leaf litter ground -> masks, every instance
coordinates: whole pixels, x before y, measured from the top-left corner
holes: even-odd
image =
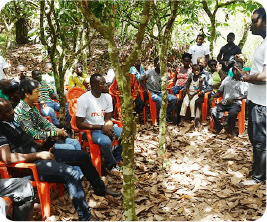
[[[264,214],[266,203],[266,185],[261,184],[248,187],[241,187],[238,182],[248,177],[252,162],[252,148],[246,134],[233,138],[229,138],[225,135],[216,135],[208,131],[208,126],[204,126],[201,132],[193,131],[190,123],[186,123],[184,127],[179,127],[172,125],[168,125],[166,134],[167,146],[165,157],[168,161],[167,167],[163,170],[157,158],[158,140],[158,127],[152,126],[150,122],[143,125],[138,125],[137,130],[135,149],[136,168],[135,173],[135,191],[136,213],[140,221],[230,221],[257,220]],[[122,198],[104,197],[99,197],[93,194],[92,189],[89,182],[83,181],[86,198],[91,208],[92,213],[98,220],[113,221],[123,220]],[[70,221],[79,219],[66,192],[63,197],[52,201],[52,213],[51,220],[65,220]],[[106,174],[103,179],[110,189],[122,191],[122,178]]]
[[[169,160],[166,169],[162,170],[160,163],[157,158],[158,140],[158,127],[153,127],[149,121],[144,125],[138,125],[135,146],[135,162],[136,166],[135,177],[135,191],[136,213],[140,221],[230,221],[257,220],[264,214],[266,205],[266,185],[256,185],[249,187],[241,187],[237,184],[243,179],[247,178],[252,164],[252,148],[246,132],[241,137],[229,138],[225,135],[216,135],[208,131],[207,123],[201,132],[197,132],[192,129],[190,123],[186,123],[182,128],[168,124],[166,134],[166,150],[165,159]],[[115,221],[123,220],[122,198],[100,197],[94,195],[89,182],[83,181],[87,201],[91,208],[92,213],[98,220]],[[7,57],[11,65],[11,74],[15,77],[15,67],[19,64],[23,64],[28,68],[28,72],[36,68],[42,70],[44,65],[42,60],[40,46],[28,44],[24,46],[16,46]],[[63,197],[57,198],[55,193],[52,193],[51,217],[47,220],[68,221],[79,220],[68,194],[65,190]],[[108,187],[114,190],[122,190],[122,180],[107,174],[102,178]],[[40,205],[35,203],[34,220],[41,220]],[[89,63],[89,70],[94,71],[92,63]],[[108,63],[101,68],[108,69]],[[101,57],[97,57],[95,61],[100,61]],[[93,65],[99,67],[98,63]]]

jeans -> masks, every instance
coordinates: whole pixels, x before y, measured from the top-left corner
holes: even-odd
[[[55,143],[55,149],[73,150],[81,150],[81,146],[79,141],[77,139],[67,138],[66,137],[65,143]],[[75,167],[78,171],[80,175],[80,178],[84,177],[83,176],[83,174],[80,168],[81,167],[75,166],[74,169]]]
[[[103,154],[107,168],[110,169],[118,163],[121,159],[122,150],[122,146],[119,144],[112,154],[112,143],[111,139],[100,130],[91,130],[91,131],[93,142],[94,143],[99,145],[101,149],[101,153]],[[114,126],[113,129],[117,139],[121,136],[122,130],[122,128]]]
[[[224,111],[228,111],[228,114],[226,118],[226,121],[229,128],[230,133],[232,133],[234,130],[235,125],[237,116],[241,109],[241,104],[234,102],[233,104],[229,105],[224,105],[220,103],[215,106],[215,107],[211,109],[211,116],[213,120],[215,127],[216,131],[219,132],[223,129],[223,127],[220,120],[224,115]]]
[[[55,125],[59,125],[59,121],[55,113],[54,109],[48,106],[47,107],[43,108],[45,109],[41,108],[41,114],[44,116],[49,116],[51,119],[53,124]]]
[[[13,205],[12,220],[17,221],[25,221],[32,220],[33,205],[34,195],[34,191],[30,181],[24,178],[11,178],[7,179],[0,179],[0,197],[5,197],[9,197],[13,199]],[[7,209],[6,208],[7,206],[5,202],[2,198],[0,198],[0,214],[2,214],[6,216]]]
[[[159,117],[159,113],[161,108],[162,98],[162,93],[159,93],[151,92],[152,100],[156,103],[157,115],[157,120]],[[167,113],[167,117],[170,117],[171,115],[171,113],[176,103],[177,98],[175,96],[168,93],[168,100]]]
[[[184,88],[185,87],[179,86],[173,86],[172,89],[172,94],[174,95],[179,94],[180,90]]]
[[[97,171],[93,165],[88,153],[83,151],[55,149],[53,151],[56,161],[50,160],[39,160],[41,159],[35,161],[40,181],[59,183],[65,183],[69,193],[69,194],[72,199],[73,204],[77,212],[80,221],[89,221],[91,217],[90,209],[85,198],[85,194],[82,185],[79,175],[78,171],[71,166],[79,166],[86,178],[91,184],[93,188],[96,195],[103,196],[105,193],[106,187],[104,183],[101,179]]]
[[[60,107],[60,104],[52,100],[48,102],[46,102],[47,105],[55,111],[59,111]]]
[[[255,104],[251,101],[249,101],[248,104],[248,132],[249,138],[253,147],[253,157],[252,174],[252,178],[257,182],[261,182],[266,180],[266,106],[259,105]]]

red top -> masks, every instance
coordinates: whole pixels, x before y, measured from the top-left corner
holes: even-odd
[[[177,80],[175,85],[178,86],[184,87],[188,78],[190,73],[192,73],[192,68],[190,67],[187,71],[186,73],[181,73],[180,71],[182,67],[180,66],[178,66],[176,70],[177,72]]]

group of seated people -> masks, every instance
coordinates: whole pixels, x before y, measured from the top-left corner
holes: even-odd
[[[88,220],[92,219],[89,207],[85,199],[85,195],[81,183],[81,179],[86,178],[91,184],[96,195],[102,196],[107,194],[119,197],[120,193],[109,190],[101,179],[87,152],[82,151],[79,141],[70,137],[66,131],[59,122],[56,113],[61,108],[57,100],[55,82],[52,73],[52,63],[46,63],[46,73],[42,74],[39,70],[33,70],[30,77],[26,76],[26,69],[22,64],[17,67],[18,74],[13,80],[0,79],[0,160],[8,164],[20,161],[36,163],[39,176],[42,181],[65,183],[80,220]],[[169,82],[173,86],[168,89],[167,121],[173,121],[173,108],[177,108],[177,123],[182,124],[187,112],[187,108],[190,107],[191,115],[195,128],[199,128],[201,124],[201,111],[205,93],[209,93],[209,106],[210,108],[214,98],[223,97],[220,103],[211,109],[211,116],[215,125],[215,130],[218,134],[224,128],[220,121],[225,111],[229,111],[225,129],[229,134],[234,135],[234,128],[237,115],[241,107],[241,99],[246,98],[247,88],[246,83],[239,81],[235,74],[236,70],[243,67],[242,57],[238,54],[230,56],[227,62],[221,58],[222,68],[220,69],[217,61],[213,59],[209,60],[208,51],[202,44],[204,40],[203,35],[198,35],[196,46],[189,49],[189,53],[183,53],[181,64],[176,69],[169,72]],[[112,142],[116,139],[121,142],[122,129],[112,123],[113,111],[113,105],[112,97],[109,93],[109,88],[115,80],[115,71],[110,69],[106,78],[97,73],[89,77],[83,73],[83,68],[81,62],[74,65],[74,74],[69,77],[68,88],[79,87],[87,91],[77,99],[76,124],[79,129],[91,131],[93,142],[99,145],[104,158],[107,169],[115,174],[120,172],[120,164],[122,152],[122,147],[120,143],[113,149]],[[148,90],[151,94],[152,99],[156,105],[157,118],[158,120],[162,101],[161,78],[161,71],[158,56],[154,61],[154,68],[145,71],[139,59],[132,67],[129,72],[134,76],[134,84],[130,84],[136,91],[136,84],[140,84],[144,91]],[[145,104],[138,94],[134,98],[135,113],[140,114]],[[234,41],[233,35],[229,34],[227,39],[230,46]],[[183,93],[182,98],[176,98],[182,89]],[[33,140],[42,140],[42,145],[38,144]],[[44,116],[50,116],[52,123],[47,120]],[[221,54],[228,55],[225,51],[221,50]],[[39,103],[40,111],[35,107]],[[0,183],[0,189],[3,181],[1,178]],[[68,111],[68,104],[65,105]]]
[[[95,220],[90,213],[90,209],[86,201],[84,191],[81,182],[82,178],[88,180],[91,184],[94,190],[95,194],[100,196],[109,195],[116,197],[122,193],[109,190],[104,183],[95,167],[92,163],[90,156],[87,152],[81,150],[81,145],[77,139],[69,138],[65,128],[59,128],[42,116],[40,112],[35,105],[40,101],[45,88],[50,88],[50,85],[44,80],[40,79],[40,72],[35,69],[32,73],[32,78],[25,76],[23,70],[18,81],[12,80],[0,80],[3,83],[7,83],[1,85],[1,94],[6,98],[0,98],[0,160],[7,164],[19,162],[32,162],[36,163],[38,173],[41,181],[60,183],[65,183],[72,200],[75,208],[78,214],[79,220],[84,221]],[[91,91],[86,93],[77,100],[77,126],[81,129],[90,129],[93,137],[93,142],[99,144],[105,160],[105,165],[111,173],[121,172],[118,165],[121,160],[122,148],[120,144],[114,149],[112,147],[112,141],[121,137],[122,129],[113,125],[111,118],[113,109],[111,96],[105,93],[108,89],[104,78],[98,74],[93,74],[90,79]],[[11,104],[11,98],[10,94],[5,94],[8,87],[15,83],[18,87],[19,98],[15,106]],[[11,188],[4,179],[0,179],[0,187],[6,190]],[[56,104],[46,99],[45,104],[50,107],[55,108]],[[14,197],[12,190],[7,195]],[[23,189],[19,189],[18,196],[20,196]],[[48,90],[48,95],[51,95],[52,90]],[[34,142],[38,139],[38,143]]]

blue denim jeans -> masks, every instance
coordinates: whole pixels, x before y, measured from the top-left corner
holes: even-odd
[[[43,109],[41,107],[41,114],[44,116],[49,116],[51,119],[53,124],[55,125],[59,125],[59,121],[55,113],[54,109],[48,106]]]
[[[162,100],[162,93],[159,93],[151,92],[152,99],[156,104],[157,114],[157,118],[159,118],[159,113],[161,108]],[[175,107],[176,101],[177,100],[176,96],[172,95],[168,93],[168,100],[167,113],[167,117],[170,117],[171,115],[171,113],[174,107]]]
[[[46,102],[47,105],[55,111],[59,111],[60,107],[60,104],[52,100],[48,102]]]
[[[35,161],[39,175],[40,181],[52,182],[57,183],[62,183],[66,184],[69,194],[72,199],[73,204],[77,212],[80,221],[89,221],[91,217],[90,209],[85,198],[85,194],[82,185],[79,175],[79,173],[73,166],[79,166],[82,170],[86,178],[91,184],[93,188],[96,195],[103,196],[105,192],[106,188],[104,183],[101,179],[97,171],[93,165],[88,153],[83,151],[55,149],[53,153],[55,157],[56,161],[50,160],[39,160],[41,159]]]
[[[184,88],[185,87],[179,86],[173,86],[172,89],[172,94],[174,95],[179,94],[180,90]]]
[[[265,181],[266,179],[266,106],[259,105],[252,103],[254,102],[249,101],[248,104],[248,132],[249,138],[253,147],[253,158],[252,173],[252,177],[255,181],[260,182]]]
[[[65,143],[55,143],[55,149],[73,150],[81,150],[81,146],[79,141],[77,139],[67,138],[66,137]],[[80,178],[84,177],[83,176],[83,174],[80,168],[81,167],[75,166],[74,169],[75,167],[78,171],[80,175]]]
[[[100,130],[91,130],[92,137],[93,141],[93,143],[100,145],[101,149],[101,152],[104,156],[106,165],[108,169],[110,169],[114,166],[117,165],[115,164],[121,160],[122,149],[122,145],[121,147],[120,143],[112,153],[112,143],[111,139]],[[117,139],[119,138],[122,132],[122,128],[115,126],[113,127]]]

